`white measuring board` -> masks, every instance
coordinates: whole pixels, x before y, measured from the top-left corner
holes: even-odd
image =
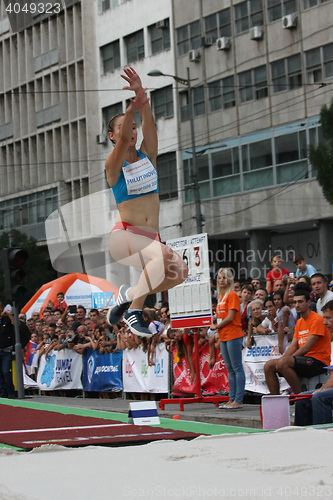
[[[169,290],[168,294],[171,323],[171,328],[194,328],[211,325],[212,319],[212,311],[208,247],[208,238],[206,233],[169,240],[165,243],[171,248],[185,261],[189,268],[189,272],[188,276],[184,282]]]

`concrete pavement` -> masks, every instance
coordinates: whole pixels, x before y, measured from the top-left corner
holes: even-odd
[[[228,425],[258,429],[261,428],[260,408],[260,404],[245,404],[241,409],[233,410],[220,409],[212,403],[196,403],[184,405],[184,411],[180,411],[179,404],[167,404],[164,411],[160,409],[157,401],[158,412],[160,417],[172,419],[174,415],[179,415],[181,420],[185,420],[222,425]],[[103,399],[87,397],[65,397],[34,395],[32,396],[26,396],[25,400],[52,405],[86,409],[127,414],[129,409],[129,403],[134,400],[124,399],[121,396],[110,399]],[[291,421],[293,421],[294,406],[290,406],[291,417]]]

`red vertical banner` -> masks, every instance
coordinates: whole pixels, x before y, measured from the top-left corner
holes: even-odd
[[[199,348],[199,358],[200,380],[201,389],[217,393],[220,390],[229,391],[227,372],[224,361],[223,359],[219,357],[220,351],[216,351],[216,361],[212,370],[209,366],[209,349],[208,342]],[[172,352],[173,366],[174,384],[172,390],[172,394],[180,396],[187,395],[192,395],[196,393],[196,387],[195,380],[192,382],[190,378],[190,372],[186,361],[185,356],[179,359],[176,348]]]

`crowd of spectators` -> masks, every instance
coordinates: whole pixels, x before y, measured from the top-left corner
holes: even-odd
[[[156,344],[163,343],[168,351],[175,351],[175,363],[185,358],[189,369],[191,380],[195,380],[195,369],[193,359],[193,331],[189,329],[173,330],[170,324],[170,314],[167,302],[157,306],[143,309],[143,317],[152,334],[151,338],[140,338],[133,334],[123,321],[112,327],[107,321],[107,309],[87,309],[81,305],[66,305],[64,293],[58,293],[56,303],[51,302],[40,312],[35,310],[28,319],[25,313],[19,313],[19,319],[26,324],[30,333],[30,340],[36,344],[39,357],[48,355],[51,350],[72,349],[82,355],[89,349],[103,353],[115,353],[125,349],[136,349],[140,346],[147,355],[147,365],[154,366]],[[244,336],[243,346],[249,348],[253,347],[256,335],[268,335],[276,333],[278,337],[278,347],[281,355],[285,351],[286,347],[293,337],[295,325],[298,318],[293,301],[296,286],[304,286],[312,296],[311,308],[321,314],[321,309],[327,301],[333,299],[332,282],[328,283],[327,277],[317,272],[315,268],[307,263],[302,255],[296,253],[294,274],[283,268],[280,256],[274,255],[271,262],[272,268],[264,282],[256,278],[243,283],[235,278],[234,291],[238,294],[240,301],[241,324]],[[220,355],[219,334],[213,327],[216,322],[216,308],[218,300],[215,284],[212,280],[211,293],[213,320],[212,327],[199,328],[199,346],[208,344],[210,354],[209,365],[212,369]],[[33,369],[30,376],[37,377]]]

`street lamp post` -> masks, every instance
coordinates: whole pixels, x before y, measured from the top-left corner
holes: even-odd
[[[167,76],[172,77],[175,81],[187,86],[188,90],[189,113],[190,123],[191,138],[192,156],[192,176],[194,196],[195,208],[196,229],[198,234],[202,233],[202,220],[200,194],[198,182],[199,178],[198,171],[198,167],[196,153],[195,135],[194,126],[194,120],[193,99],[191,81],[196,80],[190,78],[190,70],[187,66],[187,79],[180,78],[174,75],[166,74],[158,70],[153,70],[148,73],[148,76]]]

